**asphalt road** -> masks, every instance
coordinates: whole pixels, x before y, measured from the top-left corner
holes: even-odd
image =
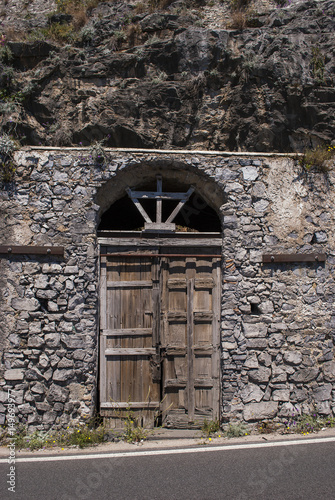
[[[9,474],[9,463],[0,463],[1,484],[0,499],[31,500],[73,500],[77,499],[140,500],[148,499],[175,500],[211,500],[215,499],[236,500],[335,500],[335,441],[322,443],[259,448],[227,449],[192,452],[173,454],[168,450],[164,450],[161,455],[121,454],[107,458],[95,458],[67,460],[47,461],[42,457],[36,462],[15,462],[15,493],[8,490],[6,474]]]

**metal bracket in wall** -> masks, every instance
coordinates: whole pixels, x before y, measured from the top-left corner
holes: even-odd
[[[3,254],[10,255],[51,255],[64,256],[64,247],[52,246],[26,246],[8,245],[0,246],[0,254],[5,255]]]
[[[326,262],[326,254],[320,254],[316,253],[308,254],[299,254],[262,254],[262,263],[288,263],[309,262]]]

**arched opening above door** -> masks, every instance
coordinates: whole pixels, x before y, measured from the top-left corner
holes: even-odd
[[[148,229],[149,224],[145,223],[146,218],[151,221],[157,221],[158,203],[160,212],[159,218],[163,228],[165,221],[174,223],[166,226],[165,231],[173,225],[176,231],[187,232],[221,232],[221,223],[216,211],[191,187],[158,177],[136,187],[136,191],[129,188],[128,193],[116,201],[103,213],[98,231],[113,230],[130,231]],[[159,179],[162,187],[161,194],[157,192]],[[138,200],[140,193],[142,198]]]

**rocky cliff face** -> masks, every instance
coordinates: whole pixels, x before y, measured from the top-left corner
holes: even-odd
[[[66,9],[71,0],[41,2],[34,0],[26,3],[2,0],[2,22],[0,32],[7,35],[1,46],[0,93],[1,129],[22,139],[20,143],[38,145],[88,145],[97,140],[104,140],[106,146],[149,148],[173,148],[264,151],[300,151],[309,146],[333,142],[335,129],[335,43],[334,39],[335,9],[333,1],[300,1],[284,7],[273,4],[255,3],[252,10],[233,11],[226,3],[192,4],[188,1],[176,1],[162,9],[152,1],[150,12],[145,4],[136,4],[121,2],[92,2],[86,11]]]

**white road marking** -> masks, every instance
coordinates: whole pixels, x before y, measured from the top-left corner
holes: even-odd
[[[15,463],[40,462],[65,461],[77,460],[121,458],[150,456],[192,453],[202,453],[222,451],[229,451],[245,449],[266,448],[300,445],[306,445],[335,442],[335,437],[330,437],[326,438],[318,438],[284,441],[260,443],[242,444],[215,446],[211,446],[191,448],[186,448],[151,450],[144,451],[124,452],[105,453],[81,455],[69,455],[38,457],[27,457],[15,458]],[[4,459],[0,459],[0,464],[8,463],[8,458]]]

